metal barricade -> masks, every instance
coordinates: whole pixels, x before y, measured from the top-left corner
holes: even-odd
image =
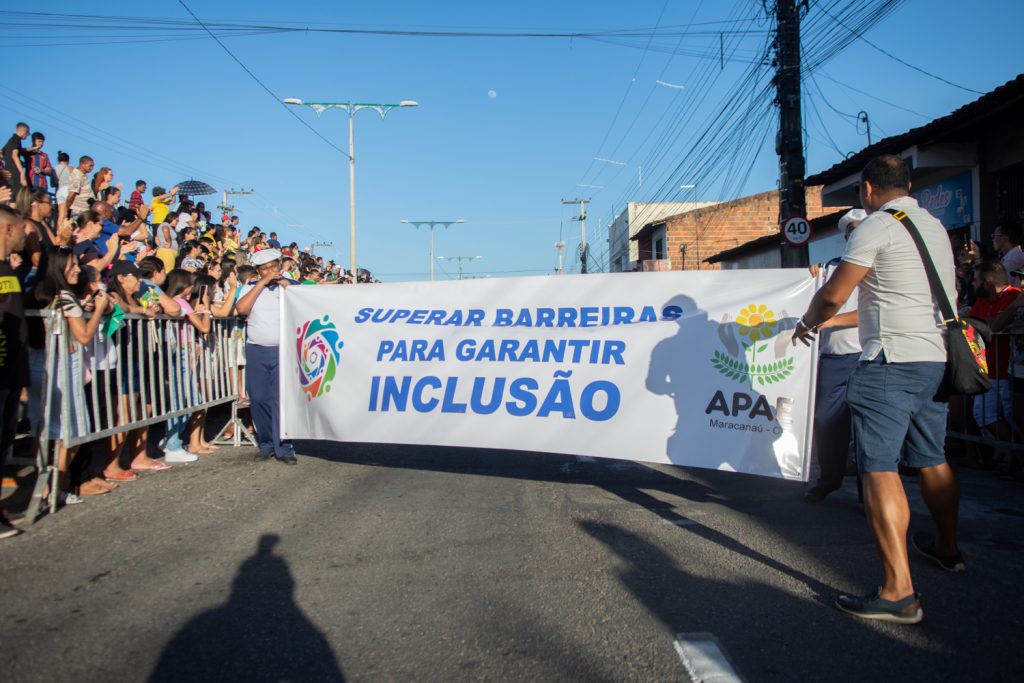
[[[29,390],[37,393],[39,408],[35,465],[39,474],[26,515],[33,522],[44,502],[52,510],[56,509],[58,488],[57,450],[49,445],[58,439],[61,446],[71,448],[220,405],[231,404],[231,418],[214,439],[214,443],[240,446],[244,440],[255,447],[257,439],[238,417],[238,401],[244,390],[240,368],[244,361],[244,346],[238,342],[239,324],[236,318],[212,318],[209,334],[200,334],[186,319],[162,316],[125,315],[116,329],[111,329],[109,317],[101,322],[91,342],[85,345],[76,342],[63,315],[48,310],[27,312],[27,316],[43,318],[46,332],[44,351],[31,353],[32,365],[43,365],[33,369],[38,385]],[[46,502],[42,495],[49,480],[50,494]],[[230,426],[233,435],[223,437]]]
[[[1024,324],[991,335],[986,354],[992,386],[987,394],[969,397],[965,396],[951,396],[947,436],[952,440],[961,442],[966,457],[981,462],[980,446],[992,448],[996,458],[1013,453],[1020,455],[1024,448]]]

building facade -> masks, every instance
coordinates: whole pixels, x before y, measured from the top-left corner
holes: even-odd
[[[1024,219],[1024,80],[1023,74],[947,115],[915,129],[879,141],[807,180],[823,184],[823,200],[826,205],[859,204],[855,189],[860,171],[869,160],[882,154],[896,154],[911,168],[912,195],[945,226],[954,243],[970,238],[987,244],[992,231],[1002,221]]]
[[[842,253],[844,242],[835,227],[837,219],[850,206],[860,206],[856,188],[861,169],[871,159],[883,154],[896,154],[911,168],[912,195],[945,226],[955,249],[959,249],[968,238],[978,241],[984,250],[988,248],[993,230],[1004,220],[1024,220],[1024,80],[1023,74],[946,116],[901,134],[882,139],[826,170],[807,178],[807,184],[821,185],[820,200],[828,213],[812,223],[814,234],[809,245],[810,262],[824,262]],[[769,240],[753,239],[746,243],[717,253],[709,259],[723,268],[761,267],[749,265],[778,259],[778,245]]]
[[[639,261],[643,270],[677,270],[716,269],[720,267],[719,262],[709,262],[709,257],[759,238],[782,240],[779,231],[779,192],[773,190],[672,215],[645,224],[631,239],[635,242]],[[806,194],[808,219],[815,219],[823,214],[820,187],[807,187]],[[766,256],[764,262],[750,267],[780,267],[779,257]]]
[[[693,210],[715,205],[718,202],[657,202],[651,203],[629,202],[625,210],[618,215],[609,226],[608,238],[609,244],[609,272],[627,272],[635,269],[639,258],[637,243],[630,239],[650,221],[657,221],[667,216],[686,213]]]

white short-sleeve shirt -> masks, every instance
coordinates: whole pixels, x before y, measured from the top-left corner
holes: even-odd
[[[247,317],[246,332],[246,342],[262,346],[280,346],[280,311],[279,304],[282,287],[278,286],[272,289],[266,287],[260,292]],[[239,298],[244,296],[253,289],[255,285],[247,284],[241,288]]]
[[[1019,246],[1015,246],[1001,257],[1001,261],[1009,277],[1010,282],[1013,286],[1020,287],[1021,283],[1021,278],[1009,274],[1015,271],[1024,270],[1024,252]]]
[[[946,362],[945,333],[939,308],[934,302],[921,258],[912,238],[903,225],[884,209],[904,210],[917,227],[922,236],[950,302],[956,302],[954,260],[949,238],[942,224],[910,197],[901,197],[887,203],[870,215],[852,232],[841,260],[870,269],[859,285],[858,305],[860,342],[863,349],[861,360],[872,360],[883,351],[887,360],[894,363],[926,361]]]
[[[829,328],[821,331],[819,345],[819,353],[827,355],[845,355],[863,352],[859,340],[859,331],[857,327],[848,328]],[[846,302],[837,312],[838,314],[857,311],[859,293],[856,287]],[[827,281],[834,273],[838,265],[838,258],[835,262],[830,262],[824,266],[824,280]]]

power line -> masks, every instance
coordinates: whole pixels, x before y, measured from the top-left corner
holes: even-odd
[[[711,66],[710,61],[706,63],[687,79],[688,88],[680,94],[682,99],[674,98],[666,106],[658,120],[653,126],[648,127],[648,132],[644,139],[635,149],[639,150],[645,148],[656,131],[661,131],[658,139],[647,156],[639,165],[648,170],[648,177],[656,177],[661,162],[666,159],[676,141],[681,139],[681,131],[689,124],[711,92],[711,85],[718,81],[722,71]],[[614,204],[618,205],[639,187],[639,177],[631,183]],[[662,129],[662,123],[677,101],[679,102],[672,120]],[[729,57],[737,49],[735,36],[730,36],[728,43]],[[732,11],[737,14],[748,6],[743,2],[737,2]],[[612,181],[622,172],[621,166],[613,175]]]
[[[737,27],[742,21],[714,21],[689,24],[681,31],[675,26],[661,27],[659,19],[659,26],[595,31],[558,31],[472,30],[435,27],[431,30],[425,28],[375,27],[371,25],[287,21],[270,24],[259,22],[234,22],[212,21],[200,24],[204,31],[230,31],[240,35],[280,32],[290,32],[403,37],[458,38],[607,40],[612,39],[646,38],[650,41],[657,37],[716,37],[727,34],[749,35],[762,34],[762,30]],[[159,31],[189,33],[197,30],[193,24],[173,18],[8,11],[0,11],[0,16],[9,17],[0,30],[15,30],[14,38],[22,37],[25,31],[59,28],[72,28],[81,30]],[[692,26],[704,26],[709,28],[695,30]],[[20,43],[12,47],[26,46]]]
[[[822,7],[822,11],[834,19],[838,24],[852,33],[859,39],[883,54],[903,65],[931,78],[956,88],[979,95],[983,95],[986,93],[960,85],[908,62],[905,60],[887,51],[863,36],[863,33],[848,27],[839,19],[831,15],[827,10]]]
[[[677,151],[671,156],[683,158],[660,189],[653,193],[652,197],[673,197],[679,194],[675,181],[682,180],[691,184],[695,177],[700,185],[705,188],[721,180],[721,187],[741,189],[749,176],[750,167],[744,159],[756,160],[762,152],[749,144],[763,135],[766,128],[757,125],[756,117],[768,113],[763,109],[770,95],[761,66],[763,60],[757,59],[726,98],[723,103],[706,122],[707,127],[686,151]],[[818,13],[807,22],[806,34],[813,37],[807,51],[810,63],[823,64],[857,38]],[[853,17],[849,22],[857,26],[869,26],[894,10],[901,0],[884,0],[868,4],[858,0],[833,0],[827,4],[832,8],[842,6],[841,15]],[[659,172],[657,168],[675,146],[668,141],[675,138],[701,103],[688,103],[693,109],[685,124],[679,116],[662,133],[661,140],[642,164],[647,178],[657,177]],[[622,201],[637,189],[637,182],[632,182],[618,202]],[[701,87],[695,87],[690,92],[700,91]],[[645,216],[635,218],[642,223]],[[729,50],[735,50],[736,46],[730,45]]]
[[[615,147],[610,153],[610,156],[614,158],[622,145],[637,122],[657,88],[655,86],[651,86],[645,99],[631,122]],[[665,76],[674,58],[674,52],[666,61],[656,81],[656,84],[661,82],[661,78]],[[691,17],[691,22],[699,11],[704,1],[700,0]],[[682,41],[682,35],[676,45],[677,50]],[[639,64],[637,70],[634,76],[634,80],[639,71]],[[650,40],[647,47],[650,48]],[[613,178],[618,175],[617,172]]]
[[[932,120],[934,117],[902,106],[857,88],[832,77],[823,71],[819,71],[822,77],[842,87],[894,108],[920,117],[927,120]]]
[[[335,145],[299,116],[287,105],[268,87],[238,58],[226,46],[192,11],[183,0],[178,0],[179,3],[225,52],[264,90],[288,113],[328,145],[348,158],[348,154]]]
[[[627,100],[642,66],[647,56],[646,46],[634,70],[633,76],[621,98],[607,130],[597,149],[597,154],[601,154],[602,150],[610,135]],[[590,163],[587,169],[584,173],[580,183],[584,182],[594,164],[595,157]],[[669,1],[665,0],[657,19],[659,25]],[[647,48],[653,39],[653,33],[648,40]]]
[[[700,103],[687,102],[688,116],[682,118],[683,109],[661,134],[660,140],[642,164],[647,178],[658,177],[661,162],[671,158],[683,158],[667,175],[667,180],[652,194],[652,201],[669,201],[678,195],[677,182],[695,183],[704,188],[720,187],[721,199],[727,199],[744,188],[756,163],[765,154],[764,145],[770,136],[771,87],[766,76],[763,59],[755,59],[721,103],[705,121],[703,130],[696,137],[688,136],[690,143],[685,150],[675,150],[674,140],[682,139],[681,131],[689,122]],[[809,62],[814,65],[823,64],[857,38],[819,13],[805,22],[806,35],[812,36],[807,51]],[[830,0],[829,8],[842,7],[840,14],[850,17],[848,23],[865,28],[879,21],[898,6],[901,0],[882,0],[875,2],[856,0]],[[632,222],[643,225],[656,206],[641,208]],[[638,183],[634,180],[620,198],[619,203],[636,191]],[[690,93],[701,92],[701,87],[694,87]],[[712,226],[702,224],[702,233]],[[712,67],[705,65],[704,77]],[[762,54],[768,49],[767,41]]]

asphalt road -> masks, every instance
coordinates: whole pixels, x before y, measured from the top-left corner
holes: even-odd
[[[912,627],[863,622],[841,614],[830,605],[837,591],[868,592],[880,574],[853,483],[818,507],[801,503],[803,485],[732,474],[528,453],[348,444],[299,443],[299,466],[252,462],[252,449],[227,449],[189,465],[179,465],[43,519],[25,534],[0,542],[0,676],[5,681],[369,680],[396,681],[512,680],[661,681],[690,680],[674,645],[679,634],[711,633],[741,677],[749,681],[1014,680],[1022,658],[1016,641],[1024,600],[1020,589],[1024,559],[1024,487],[997,481],[987,473],[963,472],[962,545],[970,571],[956,577],[912,557],[917,589],[924,594],[925,622]],[[911,478],[915,529],[931,527]]]

